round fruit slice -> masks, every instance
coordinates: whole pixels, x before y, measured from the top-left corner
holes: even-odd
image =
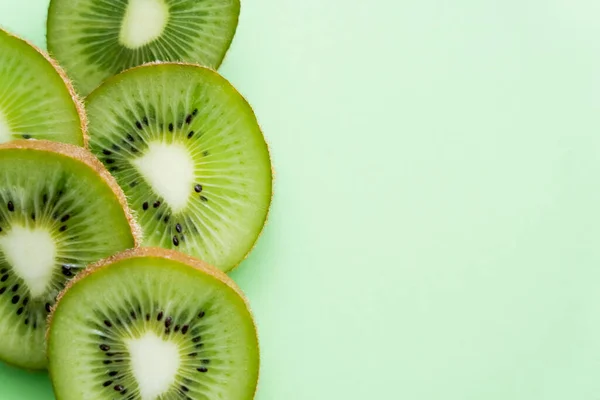
[[[124,208],[126,204],[124,196],[108,172],[88,151],[76,146],[47,141],[22,140],[0,145],[0,250],[0,346],[0,359],[14,365],[30,369],[40,369],[45,367],[44,337],[46,317],[58,294],[68,280],[89,263],[134,246],[133,224]]]
[[[79,92],[86,95],[108,77],[129,68],[153,61],[184,61],[198,63],[216,69],[222,62],[236,31],[240,9],[240,0],[51,0],[47,24],[48,46],[51,52],[65,68],[74,81]]]
[[[138,248],[117,255],[92,266],[73,280],[62,294],[52,315],[48,335],[49,370],[58,400],[105,399],[121,398],[134,400],[175,399],[204,400],[208,399],[249,400],[253,398],[258,380],[259,350],[254,322],[246,302],[237,286],[223,272],[178,252],[154,248]]]
[[[145,245],[176,249],[197,257],[226,272],[237,265],[251,249],[264,225],[271,200],[272,184],[271,165],[267,146],[250,106],[228,82],[215,72],[199,66],[176,64],[153,64],[132,69],[110,79],[87,97],[91,149],[113,174],[125,192],[143,230]]]
[[[60,68],[43,52],[24,41],[0,29],[0,143],[21,139],[38,138],[84,146],[85,117],[82,105],[80,104],[70,83]]]

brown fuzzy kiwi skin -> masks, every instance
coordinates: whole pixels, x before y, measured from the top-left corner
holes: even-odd
[[[32,48],[44,58],[56,71],[64,83],[73,101],[80,120],[80,124],[83,140],[83,146],[87,148],[89,145],[88,122],[86,113],[83,101],[76,91],[71,81],[64,70],[55,59],[54,59],[47,53],[29,41],[13,34],[0,26],[0,31],[6,34],[10,37],[22,42]]]
[[[55,303],[52,307],[47,319],[47,328],[45,334],[45,342],[48,346],[49,335],[54,314],[63,297],[69,290],[75,284],[98,271],[120,261],[135,258],[160,258],[178,262],[184,264],[216,279],[235,291],[242,299],[249,313],[252,320],[257,342],[258,353],[257,362],[260,367],[260,342],[255,320],[248,300],[237,284],[224,272],[198,259],[177,251],[173,250],[155,247],[138,247],[132,249],[126,250],[89,265],[70,280],[58,295]],[[258,387],[260,368],[259,368],[255,385],[255,395]],[[51,369],[49,374],[52,375]]]
[[[94,171],[110,188],[117,198],[124,212],[132,232],[135,246],[139,246],[142,241],[142,231],[128,206],[125,194],[117,183],[115,179],[99,160],[88,150],[75,145],[45,140],[29,139],[21,139],[0,144],[0,151],[6,149],[15,149],[39,151],[45,151],[60,154],[75,159]]]
[[[229,273],[238,268],[243,261],[247,259],[250,254],[254,249],[265,228],[269,221],[274,193],[275,178],[276,172],[273,165],[270,145],[265,136],[262,128],[251,105],[244,95],[242,95],[232,83],[214,69],[198,64],[183,62],[170,62],[154,61],[124,70],[120,73],[109,78],[101,85],[93,91],[86,97],[86,101],[94,95],[97,89],[104,85],[120,79],[122,74],[139,69],[160,65],[174,65],[194,67],[205,70],[215,75],[224,80],[243,101],[253,113],[254,119],[258,126],[266,145],[268,155],[271,166],[271,197],[265,217],[261,229],[254,242],[250,248],[238,263],[232,266],[223,272]]]

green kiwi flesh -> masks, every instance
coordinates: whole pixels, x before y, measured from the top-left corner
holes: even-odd
[[[261,232],[267,216],[272,194],[272,173],[268,149],[252,109],[237,91],[217,73],[206,68],[193,65],[167,63],[146,65],[129,70],[110,79],[89,95],[85,102],[88,112],[91,149],[113,174],[124,191],[142,229],[144,245],[175,249],[201,259],[224,271],[229,271],[248,254]]]
[[[93,266],[75,278],[61,295],[51,316],[48,334],[49,371],[57,400],[103,399],[152,400],[182,399],[191,400],[250,400],[254,398],[259,371],[259,348],[254,322],[246,302],[236,286],[225,274],[203,263],[177,252],[154,248],[139,248],[119,254]]]
[[[70,84],[60,69],[40,51],[26,42],[0,29],[0,143],[21,139],[33,138],[50,140],[84,146],[83,119],[83,112]]]
[[[44,338],[47,316],[58,294],[69,280],[88,264],[135,245],[132,228],[123,207],[125,201],[121,191],[119,196],[113,189],[118,187],[100,163],[88,161],[94,157],[85,150],[75,146],[31,139],[11,142],[0,146],[0,247],[0,343],[0,359],[12,365],[29,369],[43,369],[46,365]],[[104,171],[104,178],[99,171]]]
[[[240,9],[240,0],[51,0],[48,14],[47,27],[48,46],[51,53],[65,68],[80,93],[85,96],[108,77],[135,66],[154,61],[181,61],[197,63],[216,69],[222,62],[236,31]]]

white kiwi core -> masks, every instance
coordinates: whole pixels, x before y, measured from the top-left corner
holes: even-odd
[[[185,209],[190,197],[193,187],[195,172],[195,167],[194,162],[186,146],[177,143],[167,144],[160,142],[150,142],[145,154],[133,160],[133,164],[144,178],[151,185],[155,192],[165,200],[174,212]]]
[[[137,49],[150,43],[160,37],[164,30],[169,20],[169,9],[164,0],[129,0],[124,17],[121,24],[121,28],[119,38],[121,44],[130,49]]]
[[[140,389],[140,395],[142,400],[154,400],[169,390],[170,386],[174,383],[181,362],[178,347],[175,343],[161,339],[155,333],[149,332],[139,338],[128,340],[127,345],[131,360],[132,371]]]
[[[31,228],[15,225],[4,235],[0,239],[0,246],[6,259],[13,269],[15,273],[25,282],[33,298],[44,294],[51,281],[57,252],[55,242],[49,231],[43,228]]]

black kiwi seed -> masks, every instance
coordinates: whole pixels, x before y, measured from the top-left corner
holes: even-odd
[[[103,386],[106,387],[110,386],[113,382],[114,381],[107,381],[103,383]]]
[[[206,359],[202,360],[202,363],[206,365],[207,365],[211,362],[210,361],[209,359]]]
[[[130,187],[132,188],[136,186],[137,186],[137,181],[134,181],[130,183]]]
[[[136,313],[133,311],[131,311],[130,314],[131,318],[135,320],[137,319]]]
[[[115,385],[114,388],[115,391],[120,392],[124,390],[124,387],[121,385]]]
[[[109,346],[105,344],[100,344],[99,347],[102,351],[106,352],[110,350],[110,346]]]
[[[69,277],[73,276],[73,272],[71,270],[69,266],[63,265],[62,268],[62,272],[65,276]]]
[[[160,206],[161,202],[160,201],[156,201],[153,203],[153,207],[156,208],[158,208]]]
[[[32,136],[28,134],[24,134],[21,136],[25,139],[30,139]]]
[[[201,194],[200,199],[201,201],[206,202],[208,201],[208,198],[202,195]]]
[[[63,216],[60,221],[63,222],[65,222],[69,220],[70,219],[70,215],[68,214],[67,214]]]
[[[142,124],[138,121],[136,121],[135,124],[137,128],[141,130],[142,128],[143,130],[143,128]]]
[[[6,268],[2,268],[1,270],[0,268],[0,273],[3,274],[7,272],[9,270]]]
[[[188,114],[185,120],[185,123],[189,125],[191,122],[193,117],[191,114],[189,116]]]
[[[208,156],[210,154],[209,151],[203,151],[203,156]]]
[[[45,305],[45,309],[48,313],[49,312],[51,311],[51,307],[50,303],[46,303]]]
[[[113,377],[117,375],[118,373],[118,371],[110,371],[108,374],[108,376]]]
[[[15,284],[12,288],[12,291],[15,292],[19,289],[19,284]]]
[[[24,324],[27,325],[29,324],[29,320],[27,317],[24,321]]]
[[[20,307],[17,311],[17,315],[21,315],[23,312],[24,308],[22,307]]]
[[[112,153],[111,151],[107,149],[103,149],[103,151],[102,151],[104,155],[111,155]]]
[[[105,360],[104,359],[103,364],[107,365],[112,364],[112,360]]]
[[[187,392],[190,390],[186,387],[187,386],[182,385],[181,388],[182,391]]]
[[[11,212],[15,211],[14,210],[14,205],[12,201],[8,201],[7,206],[8,210]]]
[[[148,118],[147,117],[143,117],[143,119],[142,120],[144,125],[148,126],[149,124]]]
[[[3,294],[6,290],[7,288],[6,287],[2,287],[1,289],[0,287],[0,294]]]
[[[3,275],[0,279],[1,282],[5,282],[8,278],[9,276],[10,275],[7,274]]]
[[[47,204],[48,198],[47,194],[44,194],[42,198],[43,203],[45,206],[46,202]]]
[[[35,215],[34,211],[31,215],[31,219],[35,221],[36,217],[36,213]]]
[[[174,332],[178,332],[180,328],[179,324],[178,326],[177,324],[174,328]]]
[[[175,246],[179,246],[179,241],[177,237],[178,236],[173,236],[173,237],[172,241]]]
[[[190,131],[187,136],[188,139],[191,139],[193,136],[195,132],[194,131]]]
[[[157,321],[161,321],[164,314],[162,311],[160,311],[157,316]]]
[[[183,334],[186,334],[188,331],[189,327],[188,325],[184,325],[181,330],[182,335]]]
[[[145,211],[147,210],[149,206],[148,202],[144,202],[143,205],[143,210]]]
[[[194,188],[195,192],[199,193],[203,190],[203,186],[200,184],[196,184]]]
[[[198,314],[198,318],[203,318],[205,316],[205,312],[203,311],[202,311]]]
[[[131,142],[134,142],[135,141],[134,137],[130,134],[127,135],[127,140]]]
[[[171,318],[170,316],[165,319],[165,327],[168,328],[171,326],[172,322],[172,316]]]
[[[112,328],[112,324],[109,320],[105,320],[103,321],[106,326],[110,328],[111,326]]]
[[[178,222],[175,227],[177,232],[180,233],[182,232],[182,228],[180,224]]]
[[[205,373],[209,370],[205,367],[199,367],[201,368],[197,368],[197,371],[204,373]]]
[[[170,218],[170,216],[168,215],[166,215],[163,220],[165,223],[169,223],[168,222]]]
[[[147,313],[146,316],[146,321],[149,321],[150,319],[150,314]]]
[[[192,339],[193,344],[194,343],[196,343],[200,342],[201,338],[202,337],[198,336]]]
[[[193,353],[188,354],[188,356],[193,357],[195,357],[199,354],[195,352]]]
[[[67,227],[68,226],[64,225],[60,227],[59,230],[60,232],[64,232],[67,228]]]
[[[173,132],[174,127],[173,123],[169,123],[168,128],[169,132]]]
[[[198,112],[198,109],[194,109],[192,113],[193,116],[196,116]]]
[[[114,159],[108,158],[104,160],[106,161],[105,162],[108,164],[112,164],[116,161]]]
[[[18,302],[20,298],[20,296],[18,295],[14,295],[11,300],[12,304],[14,304],[18,303]]]
[[[23,300],[22,304],[25,306],[27,305],[29,301],[29,297],[27,297]]]

